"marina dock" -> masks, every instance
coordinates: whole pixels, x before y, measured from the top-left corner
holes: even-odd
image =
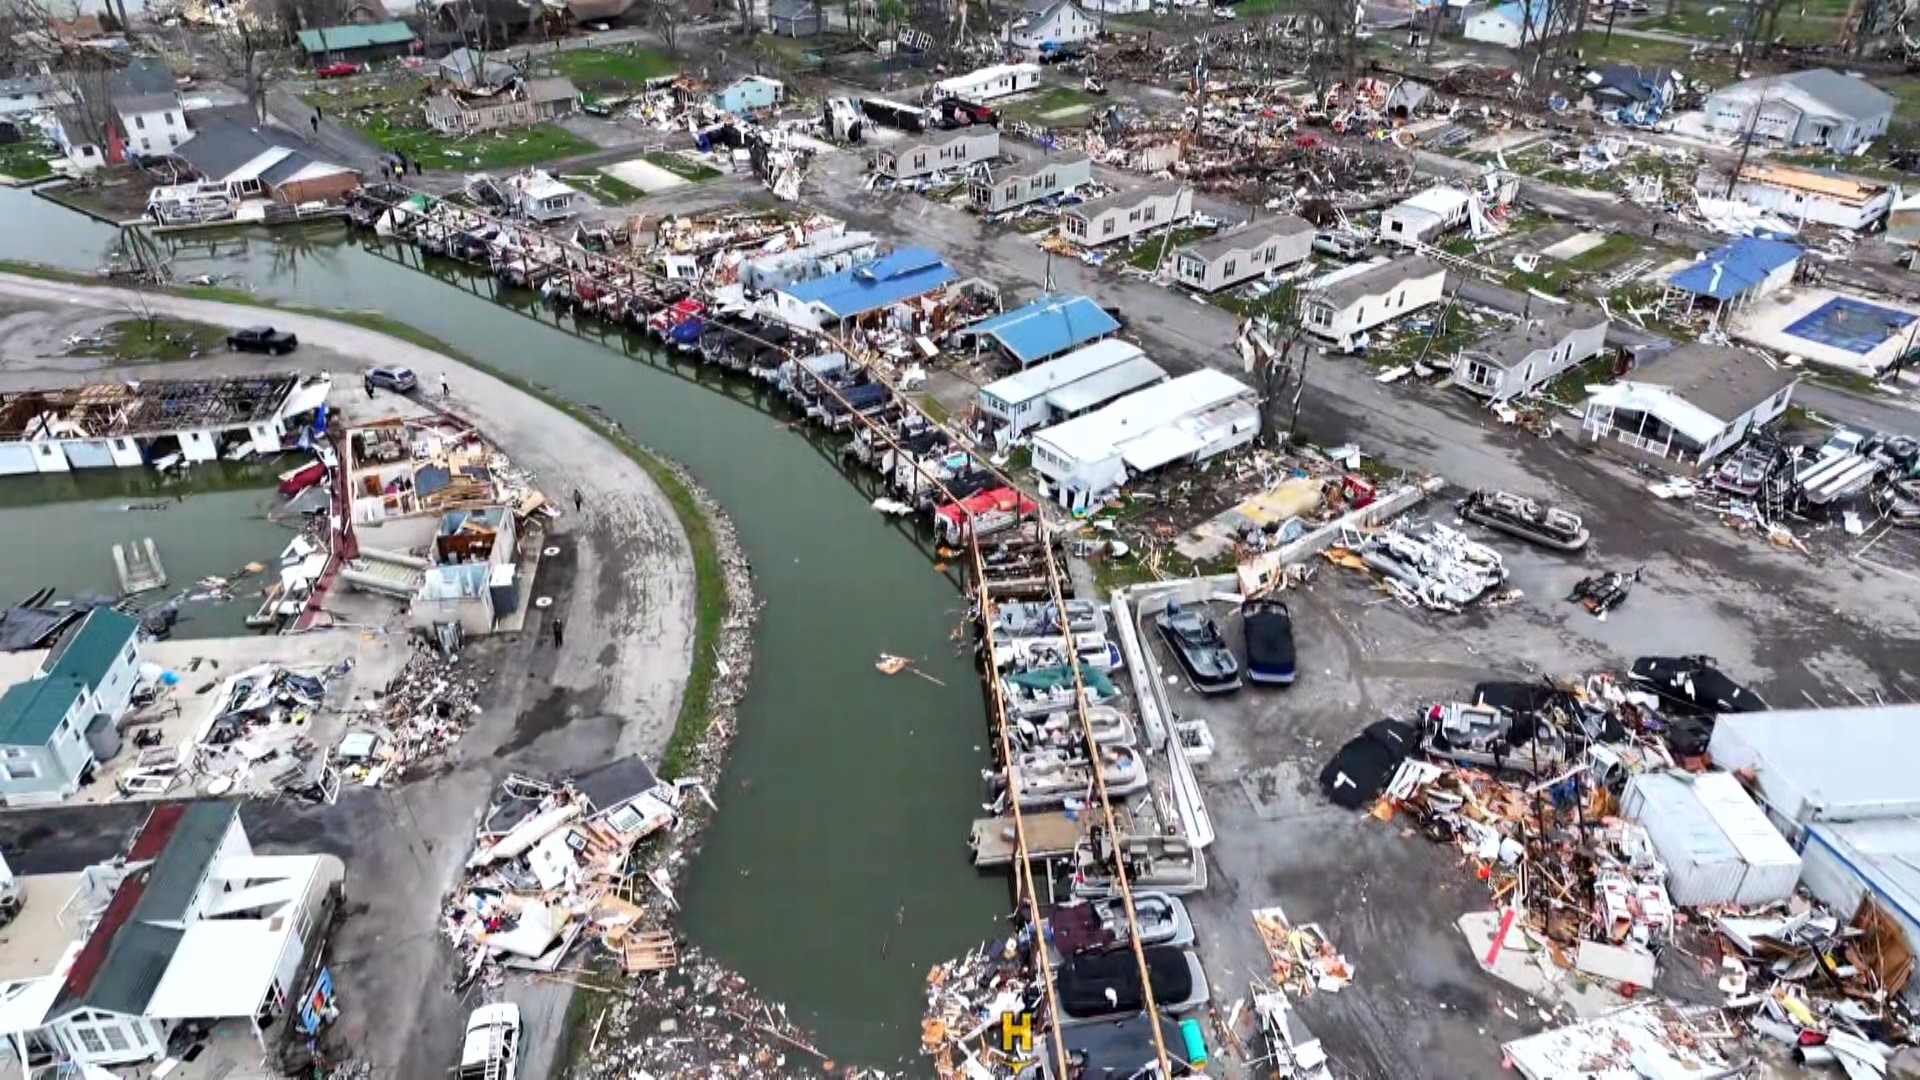
[[[1083,815],[1078,819],[1062,811],[1023,814],[1029,859],[1052,859],[1069,857],[1086,834],[1087,826]],[[972,824],[969,842],[976,866],[982,868],[999,868],[1012,864],[1017,852],[1016,826],[1012,816],[976,819]]]

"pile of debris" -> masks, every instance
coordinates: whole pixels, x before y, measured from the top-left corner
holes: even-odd
[[[1377,574],[1382,589],[1406,606],[1456,612],[1498,588],[1506,580],[1507,572],[1499,552],[1438,521],[1421,524],[1397,520],[1382,528],[1369,531],[1345,529],[1340,543],[1327,549],[1323,555],[1334,564]]]
[[[436,647],[418,638],[411,640],[412,655],[381,692],[375,710],[356,719],[353,729],[335,749],[334,759],[347,778],[369,787],[403,780],[410,768],[443,752],[459,740],[482,710],[478,703],[479,681],[471,675],[459,657],[447,658]]]
[[[1354,978],[1354,967],[1336,948],[1317,924],[1292,925],[1282,909],[1277,906],[1253,910],[1251,914],[1254,925],[1267,951],[1274,981],[1294,1001],[1300,1000],[1316,992],[1339,992]]]
[[[922,1052],[934,1058],[935,1073],[944,1079],[960,1075],[970,1078],[1014,1075],[1016,1058],[1001,1049],[1000,1039],[984,1037],[1007,1016],[1039,1014],[1044,991],[1034,976],[1030,938],[1024,933],[1000,941],[988,942],[959,959],[934,966],[927,975],[927,1013],[922,1025]]]
[[[339,785],[326,774],[328,766],[309,737],[311,722],[324,706],[329,681],[350,672],[350,661],[335,667],[298,671],[268,663],[238,672],[217,687],[206,725],[196,736],[192,768],[207,778],[208,793],[289,794],[312,801],[331,801]],[[152,795],[169,789],[180,776],[182,762],[165,746],[144,751],[135,768],[115,781],[124,795]]]

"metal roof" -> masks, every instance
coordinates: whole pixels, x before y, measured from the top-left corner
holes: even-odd
[[[145,892],[134,912],[135,920],[147,922],[176,922],[183,918],[200,884],[204,879],[230,824],[237,815],[237,805],[231,802],[199,801],[187,805],[167,845],[153,865]]]
[[[1714,760],[1728,768],[1754,768],[1760,792],[1775,812],[1792,820],[1853,820],[1893,816],[1910,817],[1920,802],[1920,774],[1910,765],[1920,747],[1920,705],[1909,704],[1848,708],[1775,710],[1719,716],[1709,747]]]
[[[1043,295],[1024,306],[964,327],[966,334],[990,336],[1023,366],[1032,364],[1118,330],[1119,323],[1089,297]]]
[[[1035,438],[1069,461],[1096,462],[1118,455],[1121,445],[1142,437],[1159,428],[1239,398],[1252,397],[1252,389],[1227,374],[1213,369],[1202,369],[1127,396],[1095,412],[1072,419],[1039,432]]]
[[[1383,293],[1409,279],[1425,277],[1444,272],[1444,267],[1423,256],[1410,256],[1382,264],[1355,274],[1344,277],[1313,292],[1312,297],[1332,303],[1337,308],[1343,309],[1357,300]]]
[[[1178,181],[1166,181],[1134,189],[1118,191],[1101,198],[1066,207],[1062,212],[1090,222],[1106,211],[1117,208],[1132,208],[1152,199],[1165,198],[1176,194],[1184,185]]]
[[[838,318],[849,318],[928,293],[956,279],[958,275],[933,251],[919,246],[899,249],[862,265],[823,278],[793,284],[780,291],[801,303],[820,306]]]
[[[93,609],[74,632],[66,635],[42,662],[40,672],[51,677],[69,677],[93,688],[104,678],[126,647],[137,635],[139,624],[133,617],[103,605]]]
[[[1802,250],[1790,244],[1771,239],[1744,237],[1710,253],[1698,262],[1675,273],[1669,279],[1669,284],[1678,289],[1724,301],[1738,297],[1759,285],[1769,274],[1800,257]]]
[[[1805,878],[1810,890],[1819,896],[1818,879],[1822,876],[1814,867],[1814,858],[1823,847],[1837,857],[1837,861],[1868,887],[1882,904],[1894,908],[1907,922],[1920,922],[1920,824],[1906,818],[1838,823],[1820,822],[1808,826],[1804,851],[1809,855]]]
[[[0,745],[12,747],[44,747],[77,698],[88,688],[85,684],[71,678],[34,678],[16,684],[0,695]]]
[[[1544,312],[1545,318],[1527,319],[1486,336],[1465,351],[1477,358],[1483,358],[1502,368],[1509,368],[1523,361],[1535,351],[1557,345],[1575,332],[1606,325],[1608,321],[1603,313],[1596,308],[1576,304]]]
[[[1791,371],[1770,367],[1762,358],[1739,349],[1702,344],[1689,344],[1659,354],[1637,365],[1628,382],[1668,388],[1675,396],[1713,419],[1723,426],[1796,380]]]
[[[1781,75],[1750,79],[1724,88],[1712,96],[1732,96],[1742,99],[1786,99],[1802,108],[1859,121],[1893,109],[1895,99],[1865,79],[1848,76],[1828,68],[1815,68]]]
[[[985,386],[981,392],[1004,402],[1016,405],[1044,396],[1072,383],[1126,363],[1143,355],[1141,348],[1124,341],[1110,338],[1092,344],[1045,363],[1034,366]]]
[[[296,35],[302,49],[311,54],[411,42],[416,36],[404,22],[391,21],[364,25],[352,25],[303,30]]]
[[[1306,234],[1310,236],[1316,231],[1311,223],[1292,215],[1283,214],[1276,217],[1250,223],[1184,246],[1177,251],[1194,255],[1210,263],[1224,256],[1238,252],[1249,252],[1264,246],[1269,240]]]
[[[1168,374],[1156,363],[1143,355],[1137,355],[1116,366],[1063,386],[1047,395],[1047,402],[1059,413],[1076,414],[1142,388],[1165,380]]]

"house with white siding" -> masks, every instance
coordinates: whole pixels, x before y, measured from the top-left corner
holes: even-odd
[[[1463,349],[1456,356],[1453,369],[1455,383],[1463,389],[1497,403],[1521,396],[1557,378],[1561,373],[1599,354],[1605,345],[1609,322],[1601,310],[1583,305],[1572,305],[1543,313],[1542,317],[1528,318],[1496,332]]]
[[[1215,369],[1202,369],[1120,398],[1101,409],[1039,431],[1032,440],[1032,459],[1035,469],[1047,480],[1060,504],[1070,509],[1083,509],[1133,477],[1176,463],[1202,461],[1252,441],[1258,435],[1260,420],[1257,396],[1250,387]]]
[[[939,173],[967,169],[974,165],[994,159],[999,153],[1000,143],[998,129],[986,124],[908,136],[896,143],[875,150],[874,168],[881,176],[896,180],[916,179]]]
[[[1894,203],[1895,187],[1827,172],[1763,163],[1751,164],[1742,169],[1730,196],[1801,224],[1812,223],[1857,231],[1869,229],[1886,217]],[[1721,198],[1727,191],[1724,177],[1711,170],[1701,173],[1698,186],[1699,194]]]
[[[1413,247],[1432,243],[1440,236],[1467,223],[1470,212],[1470,197],[1465,191],[1445,185],[1436,185],[1405,200],[1383,213],[1378,233],[1381,240]]]
[[[1862,144],[1887,133],[1896,99],[1867,80],[1820,68],[1745,80],[1717,90],[1706,99],[1704,110],[1706,127],[1725,137],[1741,138],[1751,131],[1756,137],[1787,146],[1817,146],[1849,154]]]
[[[1060,216],[1062,233],[1069,239],[1085,247],[1095,247],[1124,240],[1187,220],[1192,214],[1192,192],[1176,180],[1131,190],[1117,192],[1100,199],[1063,208]]]
[[[1057,424],[1121,396],[1165,380],[1166,372],[1136,345],[1110,337],[989,384],[979,390],[976,399],[982,412],[997,422],[997,437],[1004,442],[1019,438],[1031,430]]]
[[[979,212],[989,214],[1002,212],[1076,190],[1091,181],[1091,161],[1085,154],[1063,154],[1022,158],[991,165],[973,178],[969,190],[970,204]]]
[[[1314,225],[1292,215],[1282,215],[1239,227],[1178,249],[1173,256],[1174,275],[1180,283],[1204,292],[1214,292],[1301,262],[1308,258],[1315,233]]]
[[[1099,31],[1096,20],[1074,0],[1026,0],[1022,8],[1009,22],[1006,29],[1006,39],[1009,45],[1029,53],[1038,53],[1044,45],[1061,46],[1096,40]]]
[[[1041,69],[1037,64],[1028,63],[994,65],[935,83],[928,94],[928,101],[953,96],[969,102],[981,103],[1039,88]]]
[[[95,608],[48,653],[32,676],[0,693],[0,801],[9,806],[34,805],[57,801],[76,792],[85,773],[118,742],[117,723],[129,706],[141,662],[138,620],[109,607]]]
[[[1409,256],[1396,260],[1345,268],[1309,283],[1300,304],[1300,318],[1307,333],[1335,342],[1342,351],[1352,351],[1367,330],[1400,318],[1444,298],[1446,269],[1424,256]]]
[[[1583,409],[1582,436],[1589,441],[1604,442],[1666,468],[1694,474],[1740,442],[1751,431],[1779,416],[1789,406],[1796,375],[1743,350],[1703,344],[1687,344],[1662,354],[1635,368],[1628,377],[1599,388],[1590,395]]]

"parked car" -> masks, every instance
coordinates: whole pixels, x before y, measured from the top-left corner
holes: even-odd
[[[1365,245],[1360,239],[1344,233],[1321,232],[1316,235],[1310,247],[1313,251],[1347,260],[1357,259],[1364,253]]]
[[[1295,642],[1290,614],[1285,604],[1274,601],[1255,601],[1247,605],[1243,618],[1248,678],[1257,683],[1292,685],[1296,675]]]
[[[226,337],[227,346],[234,351],[260,353],[276,355],[285,355],[295,350],[298,344],[297,337],[291,333],[278,331],[270,326],[256,326],[234,332]]]
[[[1857,452],[1865,439],[1864,434],[1845,428],[1840,428],[1835,430],[1819,451],[1819,457],[1823,459],[1830,457],[1841,456]]]
[[[346,77],[358,73],[361,68],[356,63],[342,61],[318,67],[314,71],[316,77],[322,79]]]
[[[469,1018],[456,1080],[516,1080],[518,1055],[522,1025],[519,1007],[511,1003],[498,1003],[476,1009]]]
[[[365,378],[373,386],[404,394],[412,391],[418,387],[417,377],[409,368],[398,366],[373,367],[366,374]]]
[[[1179,604],[1170,604],[1167,610],[1155,618],[1156,626],[1198,689],[1204,693],[1229,693],[1240,689],[1242,681],[1238,663],[1213,620],[1204,614],[1184,609]]]

